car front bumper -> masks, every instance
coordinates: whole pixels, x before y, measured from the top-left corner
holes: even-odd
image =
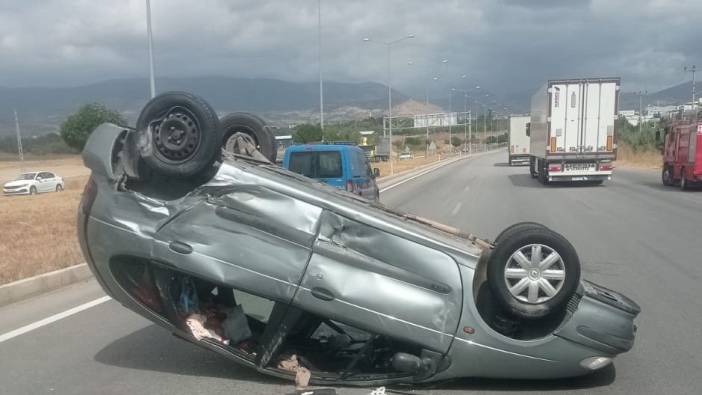
[[[29,187],[22,187],[18,188],[13,188],[7,189],[9,188],[3,188],[3,194],[6,195],[22,195],[29,194]]]

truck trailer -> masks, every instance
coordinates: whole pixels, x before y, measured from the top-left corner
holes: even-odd
[[[530,142],[530,138],[528,134],[527,127],[530,121],[530,116],[510,115],[508,153],[508,162],[510,166],[517,164],[529,164]]]
[[[531,106],[530,139],[530,170],[532,177],[537,178],[544,184],[552,182],[580,182],[601,183],[605,180],[611,180],[613,172],[613,162],[616,158],[616,121],[620,78],[586,78],[577,79],[549,80],[532,98]]]

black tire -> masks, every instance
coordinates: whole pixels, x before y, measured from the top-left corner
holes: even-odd
[[[686,179],[685,170],[684,168],[681,168],[681,174],[680,185],[680,189],[683,190],[683,191],[688,189],[688,184]]]
[[[228,114],[220,120],[222,131],[222,146],[225,147],[228,139],[237,132],[245,133],[253,139],[259,151],[272,162],[275,162],[277,154],[277,148],[274,134],[266,124],[264,120],[253,114],[241,112]]]
[[[580,279],[580,262],[574,247],[561,235],[546,228],[538,227],[523,227],[516,226],[512,229],[504,232],[500,241],[495,247],[488,261],[487,274],[488,283],[499,305],[517,318],[524,319],[539,319],[561,310],[577,289]],[[505,273],[508,267],[513,268],[516,262],[512,257],[520,251],[531,251],[531,245],[541,245],[542,256],[539,260],[545,259],[544,252],[550,256],[551,252],[555,252],[562,258],[554,263],[563,279],[547,280],[552,287],[553,295],[549,295],[542,289],[537,287],[534,300],[530,302],[529,287],[516,290],[516,296],[510,292],[510,287],[515,287],[516,283],[511,283],[512,278],[508,279]],[[532,272],[532,268],[524,269],[528,276],[515,281],[519,282],[523,280],[527,284],[544,279],[540,270]],[[531,262],[531,256],[524,256]],[[551,276],[555,269],[549,269]],[[521,295],[527,290],[527,296]]]
[[[536,171],[536,160],[532,157],[530,157],[530,174],[532,178],[536,178],[538,177],[538,173]]]
[[[149,101],[142,110],[138,118],[136,126],[139,137],[138,142],[140,154],[146,164],[158,174],[180,178],[189,178],[200,174],[210,168],[219,155],[220,151],[221,133],[219,121],[213,108],[200,97],[186,92],[168,92],[159,95]]]
[[[548,183],[548,178],[546,173],[547,169],[546,171],[547,166],[545,162],[544,162],[540,160],[537,163],[538,168],[539,166],[538,178],[541,183],[545,185],[549,184]]]
[[[508,160],[508,166],[513,166],[512,160],[510,157]]]
[[[35,195],[37,194],[37,190],[35,186],[31,186],[29,192],[30,195]]]
[[[495,244],[497,244],[503,239],[505,234],[514,230],[514,229],[518,229],[523,230],[531,228],[536,228],[549,229],[544,225],[536,222],[528,221],[523,222],[519,222],[507,227],[498,234],[495,239]],[[517,232],[516,230],[513,232]]]
[[[664,166],[662,170],[661,176],[662,182],[664,186],[673,186],[672,169],[668,166]]]

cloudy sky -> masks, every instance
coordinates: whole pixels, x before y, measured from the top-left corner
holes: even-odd
[[[416,38],[395,45],[392,52],[393,86],[417,95],[428,85],[434,90],[454,86],[460,89],[476,83],[501,94],[532,89],[552,77],[621,76],[625,90],[659,89],[690,79],[683,71],[683,65],[702,64],[701,22],[702,0],[476,0],[442,1],[417,0],[389,1],[322,0],[322,65],[325,79],[348,81],[386,81],[386,51],[382,45],[362,41],[365,36],[381,43],[415,33]],[[299,81],[317,80],[317,0],[152,0],[156,71],[158,76],[222,75],[236,77],[268,77]],[[147,76],[145,0],[0,0],[0,86],[73,85],[114,78]],[[439,82],[432,81],[432,76],[442,76]]]

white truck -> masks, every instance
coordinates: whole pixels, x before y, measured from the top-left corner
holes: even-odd
[[[530,138],[528,134],[527,127],[530,121],[530,116],[514,115],[510,115],[508,151],[508,162],[510,166],[517,164],[528,164],[530,156]]]
[[[605,180],[611,180],[613,171],[613,162],[616,158],[616,136],[615,123],[617,112],[620,78],[586,78],[581,79],[550,80],[532,97],[531,108],[531,121],[529,126],[530,140],[530,170],[532,177],[537,178],[543,183],[563,181],[601,183]]]

